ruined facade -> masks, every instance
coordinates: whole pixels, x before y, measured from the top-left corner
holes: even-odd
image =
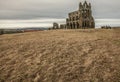
[[[79,8],[77,11],[72,12],[68,14],[68,18],[66,20],[66,29],[82,29],[91,28],[95,28],[95,24],[93,16],[92,17],[91,3],[87,3],[86,1],[82,4],[80,1]]]
[[[53,24],[53,28],[51,29],[59,29],[59,24],[55,22]]]
[[[66,24],[61,24],[60,27],[60,29],[67,29]]]

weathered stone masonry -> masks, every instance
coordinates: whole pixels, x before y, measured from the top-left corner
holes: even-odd
[[[82,5],[81,1],[79,5],[79,10],[72,12],[68,14],[68,18],[66,20],[66,25],[60,25],[60,28],[69,29],[84,29],[91,28],[95,28],[95,24],[93,16],[92,17],[91,3],[87,3],[86,0]]]

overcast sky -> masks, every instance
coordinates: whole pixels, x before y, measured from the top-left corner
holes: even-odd
[[[78,9],[78,6],[80,1],[85,1],[83,0],[0,0],[0,19],[26,19],[43,18],[66,18],[68,13],[74,11]],[[95,18],[100,19],[106,18],[119,19],[120,17],[120,0],[88,0],[86,1],[91,2],[92,5],[93,15]]]
[[[65,18],[69,17],[68,16],[68,13],[71,12],[78,10],[80,1],[81,2],[83,2],[86,0],[0,0],[0,28],[16,28],[33,27],[52,27],[53,22],[58,22],[59,24],[64,23],[65,23]],[[99,27],[104,25],[119,26],[120,26],[120,0],[87,0],[87,2],[91,2],[92,6],[93,17],[95,18],[95,23],[96,27]]]

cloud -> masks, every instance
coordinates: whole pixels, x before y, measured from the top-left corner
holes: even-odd
[[[57,1],[51,0],[22,0],[18,1],[14,0],[9,0],[3,1],[4,0],[0,1],[0,18],[12,18],[10,19],[14,18],[18,18],[17,19],[21,18],[23,19],[30,18],[45,17],[53,17],[51,18],[55,17],[53,18],[65,17],[64,15],[68,13],[65,11],[70,9],[68,8],[69,6],[68,7],[66,6],[70,4],[69,2],[69,4],[63,0],[55,0]]]
[[[79,2],[84,2],[84,0],[0,0],[0,28],[4,28],[23,27],[49,27],[53,25],[51,24],[55,21],[59,23],[65,23],[65,18],[67,18],[69,12],[75,11],[78,10]],[[120,0],[88,0],[86,1],[91,2],[92,6],[92,9],[93,15],[96,20],[96,27],[99,27],[103,25],[108,25],[110,24],[112,26],[120,26],[120,10],[119,12],[120,6]]]
[[[78,9],[78,7],[80,0],[0,0],[0,19],[24,19],[41,18],[66,18],[68,13],[70,12]],[[120,18],[120,10],[119,12],[120,6],[120,0],[110,0],[112,1],[108,0],[89,0],[87,1],[92,3],[92,8],[94,17],[97,18]],[[84,1],[82,0],[81,0],[82,2]]]
[[[64,24],[65,23],[65,19],[59,19],[51,18],[53,19],[49,18],[44,19],[46,18],[41,18],[39,19],[31,19],[17,20],[0,20],[0,28],[5,28],[3,29],[8,28],[20,28],[33,27],[33,28],[36,27],[43,27],[47,28],[48,27],[52,27],[53,26],[53,22],[55,22],[55,21],[60,24]],[[96,25],[96,27],[100,27],[104,25],[116,26],[120,26],[120,19],[95,19]]]
[[[46,28],[51,27],[53,26],[53,22],[55,22],[55,21],[59,23],[60,24],[64,24],[65,23],[65,19],[61,19],[49,18],[50,19],[46,18],[47,19],[43,18],[39,18],[41,19],[28,19],[24,20],[26,19],[22,20],[0,20],[0,28],[5,28],[3,29],[8,28],[20,28],[33,27],[33,28],[36,27],[46,27],[44,28],[48,27]]]

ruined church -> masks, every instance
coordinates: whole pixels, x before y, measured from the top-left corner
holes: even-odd
[[[60,27],[62,29],[84,29],[91,28],[95,28],[95,24],[93,16],[92,17],[91,3],[87,3],[87,1],[83,2],[85,3],[81,3],[80,1],[79,8],[77,11],[72,12],[68,14],[68,18],[66,20],[66,24],[61,24]]]

